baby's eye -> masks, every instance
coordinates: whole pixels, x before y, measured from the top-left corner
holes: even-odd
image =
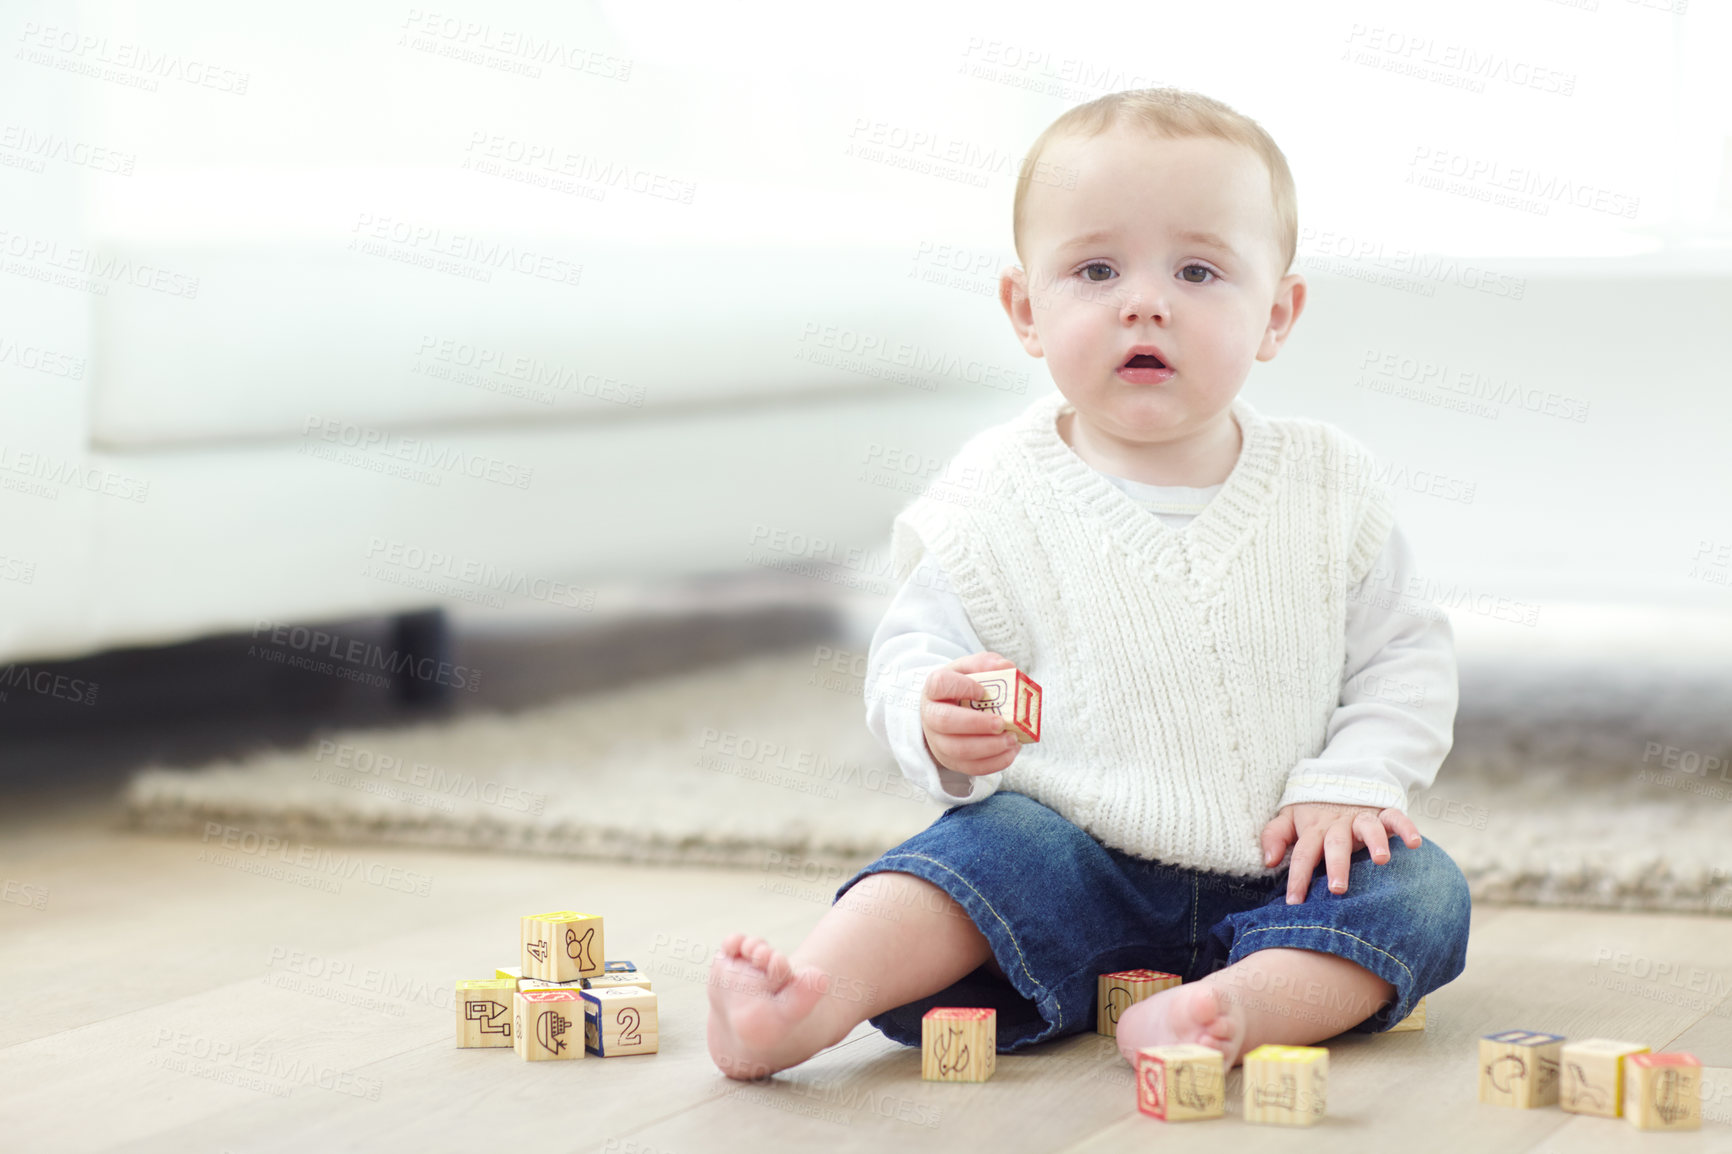
[[[1111,267],[1102,262],[1094,262],[1083,267],[1080,271],[1083,275],[1084,279],[1092,283],[1103,283],[1106,278],[1094,278],[1088,275],[1089,270],[1095,268],[1102,268],[1111,273]]]
[[[1199,270],[1208,274],[1212,277],[1216,275],[1213,271],[1206,266],[1198,264],[1191,264],[1181,270],[1182,275],[1192,270]],[[1196,279],[1187,278],[1187,283],[1198,284],[1208,283],[1207,279]]]

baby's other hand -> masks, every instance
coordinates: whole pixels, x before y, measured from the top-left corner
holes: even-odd
[[[1351,855],[1362,847],[1369,848],[1372,860],[1380,865],[1389,861],[1388,833],[1399,834],[1408,848],[1416,848],[1423,842],[1409,816],[1399,809],[1322,803],[1298,803],[1284,807],[1262,830],[1261,838],[1266,866],[1277,865],[1289,846],[1293,847],[1287,890],[1287,904],[1303,903],[1320,856],[1324,859],[1331,893],[1346,893]]]
[[[1015,735],[1006,732],[1006,722],[994,712],[956,703],[987,698],[987,688],[964,674],[1013,667],[1015,663],[991,651],[965,656],[933,671],[925,682],[920,710],[927,748],[939,765],[974,777],[1005,770],[1015,758],[1020,747]]]

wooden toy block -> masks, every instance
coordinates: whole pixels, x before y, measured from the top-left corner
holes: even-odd
[[[456,1016],[456,1045],[460,1048],[509,1047],[513,1045],[513,1002],[516,984],[512,979],[495,979],[457,981],[455,992]]]
[[[1387,1032],[1392,1032],[1424,1030],[1426,1022],[1425,1000],[1423,996],[1416,1004],[1412,1012],[1405,1018],[1390,1027]]]
[[[1225,1079],[1222,1053],[1206,1046],[1191,1043],[1142,1048],[1137,1051],[1136,1069],[1139,1110],[1147,1115],[1170,1122],[1218,1118],[1224,1113]]]
[[[569,910],[524,916],[521,921],[522,977],[548,981],[565,982],[603,974],[603,920],[600,916]]]
[[[1621,1116],[1625,1081],[1624,1058],[1633,1054],[1650,1052],[1647,1046],[1608,1039],[1595,1038],[1568,1042],[1561,1047],[1559,1105],[1564,1111],[1610,1117]]]
[[[584,979],[584,989],[599,989],[633,987],[649,990],[653,990],[652,981],[648,976],[638,971],[634,963],[627,961],[611,961],[605,963],[604,972],[598,976]]]
[[[659,1043],[659,1024],[656,994],[639,987],[638,986],[586,990],[580,995],[584,1003],[584,1044],[588,1051],[602,1057],[657,1053]]]
[[[965,1007],[933,1007],[922,1018],[922,1077],[927,1080],[958,1082],[984,1082],[992,1076],[996,1067],[996,1009]]]
[[[1257,1047],[1243,1057],[1244,1119],[1252,1123],[1308,1126],[1318,1123],[1326,1111],[1328,1052],[1326,1048],[1265,1044]]]
[[[581,990],[587,987],[587,979],[577,979],[567,982],[555,982],[532,978],[522,978],[516,983],[519,990],[542,989],[564,989]]]
[[[1647,1130],[1697,1130],[1701,1125],[1700,1081],[1701,1063],[1694,1055],[1681,1052],[1631,1054],[1623,1059],[1625,1080],[1623,1102],[1624,1116],[1637,1128]]]
[[[1149,969],[1134,969],[1100,974],[1097,980],[1097,1033],[1106,1036],[1116,1036],[1116,1028],[1119,1017],[1129,1006],[1157,992],[1181,984],[1182,980],[1179,976]]]
[[[1554,1105],[1558,1102],[1559,1066],[1563,1036],[1517,1029],[1481,1037],[1479,1048],[1479,1100],[1486,1103],[1526,1108]]]
[[[514,981],[520,981],[523,976],[521,966],[514,966],[512,967],[500,967],[496,968],[496,978],[503,979],[508,978]]]
[[[1013,734],[1021,744],[1040,741],[1041,719],[1041,687],[1027,675],[1013,668],[968,673],[989,690],[989,697],[968,702],[974,709],[994,712],[1003,717],[1007,724],[1006,732]]]
[[[583,1017],[582,992],[568,989],[518,990],[514,997],[514,1047],[519,1056],[530,1061],[578,1059],[583,1056],[585,1047],[579,1043],[580,1027]]]

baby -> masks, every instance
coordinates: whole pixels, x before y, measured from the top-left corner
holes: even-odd
[[[1443,615],[1399,613],[1375,587],[1404,588],[1414,564],[1363,445],[1324,421],[1264,415],[1239,395],[1254,362],[1274,359],[1306,304],[1306,282],[1290,270],[1298,238],[1295,189],[1284,156],[1261,126],[1204,95],[1163,89],[1114,93],[1064,113],[1033,144],[1012,207],[1017,265],[1002,272],[999,297],[1026,352],[1045,359],[1058,390],[965,443],[946,476],[896,517],[891,548],[902,586],[872,639],[866,718],[909,776],[945,808],[931,825],[854,875],[792,956],[757,938],[730,933],[712,961],[708,1037],[712,1059],[730,1078],[763,1078],[842,1040],[863,1020],[905,1045],[920,1046],[922,1013],[940,1004],[995,1007],[1000,1052],[1096,1028],[1098,974],[1142,967],[1180,975],[1183,983],[1116,1011],[1119,1051],[1184,1041],[1218,1048],[1230,1068],[1248,1048],[1387,1029],[1464,968],[1470,901],[1461,871],[1404,813],[1411,790],[1428,786],[1451,745],[1457,695],[1452,633]],[[1015,665],[1044,688],[1041,741],[1021,745],[996,714],[969,707],[986,693],[967,673]]]

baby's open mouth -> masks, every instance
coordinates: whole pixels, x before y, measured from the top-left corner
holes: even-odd
[[[1130,358],[1123,367],[1136,368],[1167,368],[1166,364],[1156,356],[1145,354],[1139,354]]]

